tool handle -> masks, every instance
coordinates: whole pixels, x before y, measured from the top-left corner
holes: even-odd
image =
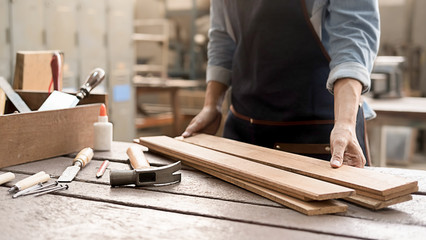
[[[93,158],[94,154],[93,149],[89,147],[82,149],[77,155],[73,161],[73,165],[77,162],[79,162],[81,166],[81,168],[85,167],[91,160]]]
[[[137,174],[135,170],[111,170],[110,173],[110,184],[112,187],[124,185],[134,184],[137,182],[136,177],[137,179]]]
[[[94,88],[102,82],[105,77],[105,72],[103,69],[99,68],[95,68],[89,75],[86,80],[84,84],[80,87],[80,91],[76,94],[76,97],[81,100],[82,99],[88,95]]]
[[[139,148],[135,146],[132,146],[128,148],[126,152],[129,157],[131,166],[134,168],[132,169],[140,169],[149,168],[150,166],[150,165],[143,152],[142,149]]]
[[[50,178],[50,176],[43,171],[41,171],[20,181],[15,184],[15,186],[17,186],[19,190],[23,190],[33,186],[39,183],[42,183],[48,181]]]
[[[11,172],[6,172],[8,173],[5,173],[1,175],[0,176],[0,185],[1,185],[14,179],[15,179],[15,175]]]
[[[53,89],[59,91],[57,90],[61,90],[60,88],[60,84],[61,66],[61,57],[59,53],[57,52],[55,52],[52,57],[51,64],[52,75],[53,83]]]

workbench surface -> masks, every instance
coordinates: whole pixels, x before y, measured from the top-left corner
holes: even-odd
[[[0,186],[0,217],[1,239],[426,239],[426,171],[385,168],[370,168],[374,171],[396,174],[419,181],[419,192],[413,195],[413,200],[375,212],[349,203],[347,213],[318,216],[307,216],[216,178],[184,165],[181,171],[182,183],[167,186],[142,188],[126,187],[111,188],[109,184],[109,169],[130,169],[125,151],[132,143],[114,142],[112,152],[96,152],[93,161],[80,171],[75,180],[69,184],[70,189],[37,197],[25,196],[13,199],[7,191],[16,181],[42,170],[57,179],[66,168],[71,165],[75,154],[48,159],[0,169],[0,173],[10,171],[16,174],[16,180]],[[163,157],[147,152],[146,156],[152,165],[163,165],[172,163]],[[111,160],[110,165],[102,178],[96,179],[95,174],[104,159]]]

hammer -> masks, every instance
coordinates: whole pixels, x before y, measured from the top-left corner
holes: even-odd
[[[126,152],[129,157],[130,163],[134,170],[111,170],[110,175],[110,183],[111,187],[123,185],[148,186],[166,185],[176,183],[181,181],[181,173],[174,173],[181,169],[181,162],[179,161],[175,163],[161,167],[151,167],[142,150],[136,147],[137,146],[133,146],[128,148]]]

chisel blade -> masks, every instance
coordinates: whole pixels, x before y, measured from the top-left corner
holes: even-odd
[[[66,169],[59,178],[58,181],[60,183],[69,183],[75,178],[79,171],[80,171],[81,167],[77,166],[69,166],[71,167],[67,167]]]

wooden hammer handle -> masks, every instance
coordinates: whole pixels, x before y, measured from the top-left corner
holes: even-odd
[[[134,146],[132,146],[128,148],[126,152],[129,157],[131,166],[134,168],[132,169],[140,169],[149,168],[150,166],[150,165],[143,152],[141,148]]]

